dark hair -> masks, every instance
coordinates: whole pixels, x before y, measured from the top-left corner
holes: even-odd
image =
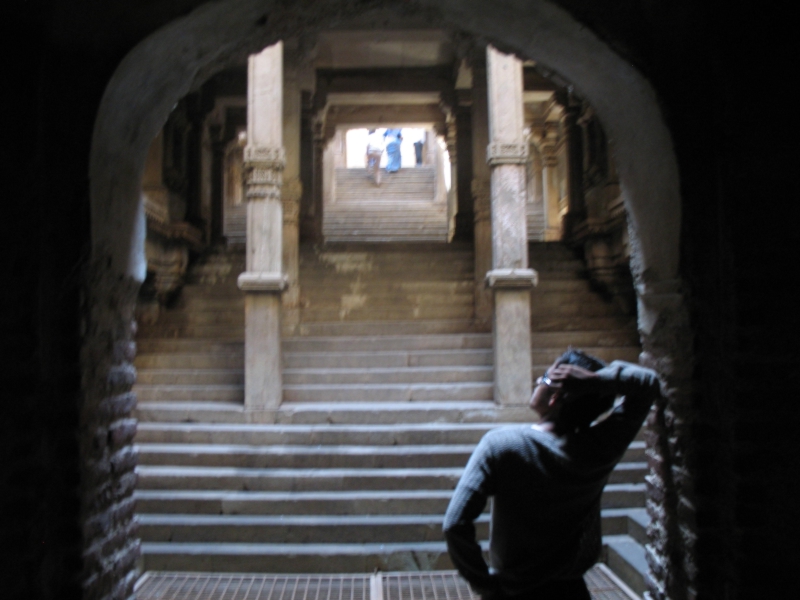
[[[586,428],[600,415],[612,407],[615,395],[584,394],[572,397],[568,394],[564,394],[561,399],[561,406],[556,420],[560,426],[569,430],[576,430]],[[607,366],[605,362],[580,350],[570,348],[556,360],[557,365],[566,364],[574,365],[595,372]]]

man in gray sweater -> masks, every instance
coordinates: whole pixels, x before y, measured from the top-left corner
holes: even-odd
[[[636,435],[653,402],[660,394],[658,378],[652,370],[618,360],[608,365],[578,350],[568,350],[538,379],[529,404],[541,417],[540,423],[499,428],[486,433],[472,455],[450,502],[443,526],[450,556],[459,572],[485,600],[590,599],[582,574],[597,561],[601,548],[600,498],[608,477]],[[474,520],[484,511],[488,497],[493,497],[490,549],[491,568],[485,562],[475,535]]]

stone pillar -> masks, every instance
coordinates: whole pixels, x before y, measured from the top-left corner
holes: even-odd
[[[511,55],[502,54],[490,46],[487,51],[488,98],[490,143],[487,148],[487,161],[491,168],[491,200],[492,270],[486,274],[486,284],[494,293],[494,317],[493,330],[494,346],[495,400],[501,404],[523,404],[529,402],[532,386],[530,320],[530,290],[536,281],[536,273],[528,267],[528,250],[526,218],[526,169],[528,149],[524,133],[522,62]]]
[[[456,233],[456,217],[458,213],[458,181],[456,124],[454,119],[448,123],[446,135],[446,142],[448,155],[450,163],[450,188],[447,192],[448,220],[448,242],[452,241]]]
[[[283,237],[282,254],[283,272],[288,280],[288,287],[282,297],[282,333],[287,336],[294,333],[299,323],[299,301],[300,297],[299,278],[299,220],[302,186],[300,178],[301,102],[301,93],[298,81],[298,71],[295,54],[287,51],[284,58],[283,99],[283,141],[285,152],[285,164],[281,194],[283,213]]]
[[[478,323],[483,324],[488,328],[492,318],[492,292],[486,288],[484,281],[487,273],[492,267],[492,237],[490,215],[490,173],[486,157],[487,146],[489,142],[489,126],[488,122],[486,66],[484,56],[478,56],[473,59],[472,70],[473,74],[472,103],[472,156],[473,160],[471,189],[473,202],[474,226],[475,278],[475,316]]]
[[[450,157],[456,167],[455,185],[458,205],[456,217],[454,241],[474,241],[474,219],[473,208],[474,202],[471,192],[473,157],[471,122],[471,95],[468,106],[458,104],[455,115],[456,139],[456,152]],[[469,90],[460,90],[460,92],[469,92]]]
[[[308,214],[309,241],[323,242],[323,214],[324,158],[327,141],[325,137],[325,128],[323,119],[315,118],[313,124],[313,182],[312,199]]]
[[[583,176],[583,135],[582,128],[578,121],[581,110],[580,105],[568,104],[564,108],[564,125],[567,139],[568,171],[567,177],[568,187],[568,212],[565,218],[564,228],[566,237],[571,235],[576,225],[585,218],[586,214],[584,195]]]
[[[247,203],[247,232],[246,271],[238,277],[238,286],[245,294],[245,409],[251,412],[274,412],[280,406],[282,398],[282,383],[280,329],[281,295],[288,282],[282,271],[282,246],[283,214],[281,198],[282,174],[285,163],[285,151],[283,147],[283,45],[279,42],[248,58],[248,140],[244,155],[244,181]]]
[[[562,226],[559,202],[560,198],[560,193],[558,177],[557,124],[546,123],[543,131],[540,145],[542,158],[542,186],[545,221],[545,241],[556,241],[562,238]]]

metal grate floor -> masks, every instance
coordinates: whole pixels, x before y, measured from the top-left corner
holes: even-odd
[[[318,575],[275,575],[269,574],[162,572],[150,571],[142,576],[136,586],[136,597],[140,600],[481,600],[474,595],[465,581],[453,571],[377,573],[373,575],[356,574]],[[630,600],[638,598],[617,579],[604,565],[598,564],[585,574],[585,579],[594,600]]]

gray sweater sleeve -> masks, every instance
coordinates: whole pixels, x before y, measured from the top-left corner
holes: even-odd
[[[654,400],[660,396],[660,384],[655,372],[650,369],[634,364],[621,361],[616,361],[597,372],[601,379],[599,393],[623,396],[622,401],[610,414],[606,419],[591,428],[603,446],[614,453],[622,453],[636,435],[649,411]]]
[[[491,574],[482,554],[481,546],[477,543],[474,522],[483,511],[486,505],[488,496],[492,495],[491,466],[491,453],[488,441],[485,436],[472,455],[454,493],[446,513],[443,525],[443,532],[453,564],[475,591],[482,595],[488,595],[499,588],[499,582],[496,576]]]

